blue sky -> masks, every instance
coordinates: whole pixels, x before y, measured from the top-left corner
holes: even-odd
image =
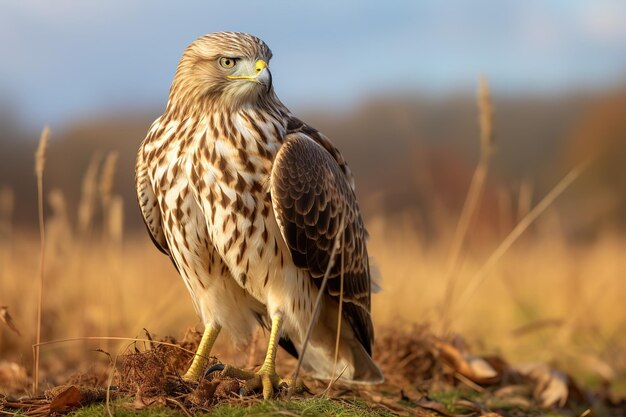
[[[234,0],[210,1],[110,0],[106,1],[68,0],[0,0],[0,103],[9,101],[16,107],[21,125],[35,129],[46,121],[55,127],[79,118],[106,112],[121,112],[164,107],[171,79],[183,48],[195,38],[211,31],[232,30],[254,33],[265,40],[275,53],[271,65],[279,97],[295,110],[311,106],[342,106],[352,104],[362,97],[386,91],[424,91],[435,94],[461,90],[474,91],[478,73],[486,73],[495,92],[557,91],[606,87],[626,79],[626,0],[488,1],[327,1],[252,1]]]

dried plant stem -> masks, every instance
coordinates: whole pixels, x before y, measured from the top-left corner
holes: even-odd
[[[85,280],[79,278],[84,275],[87,253],[87,248],[91,241],[94,213],[97,199],[98,179],[101,157],[101,153],[95,153],[91,157],[87,168],[83,176],[81,187],[81,193],[79,202],[77,215],[78,225],[78,244],[76,258],[75,273],[77,277],[77,290],[81,298],[86,298]],[[79,329],[82,334],[87,332],[86,314],[85,313],[86,303],[80,303],[79,322]]]
[[[333,370],[332,375],[327,388],[326,387],[325,393],[329,392],[332,386],[335,381],[339,349],[341,333],[342,319],[343,302],[344,294],[344,257],[345,253],[344,249],[345,245],[345,234],[342,233],[341,251],[340,260],[341,258],[340,281],[339,306],[338,307],[337,330],[336,337],[335,349],[333,365]]]
[[[105,336],[86,336],[82,337],[77,337],[53,340],[39,343],[33,345],[33,349],[48,345],[57,344],[76,341],[103,341],[112,340],[121,341],[144,342],[172,347],[193,355],[197,355],[197,353],[193,351],[184,348],[180,346],[173,343],[151,340],[152,339],[132,338],[125,337]]]
[[[0,283],[8,281],[10,273],[9,270],[9,264],[12,257],[13,235],[13,227],[12,220],[15,203],[15,198],[13,189],[7,186],[0,188]],[[5,289],[0,285],[0,293],[5,293]]]
[[[81,189],[81,195],[78,208],[78,230],[84,244],[91,234],[93,223],[94,210],[97,198],[97,179],[101,156],[98,152],[91,157],[88,167],[83,177]]]
[[[518,222],[522,220],[529,213],[532,206],[533,188],[532,183],[528,180],[523,180],[520,186],[518,197],[517,217],[516,221]]]
[[[113,197],[113,188],[115,176],[115,172],[118,158],[118,153],[114,151],[108,154],[105,158],[102,168],[99,185],[100,199],[102,204],[103,214],[106,216],[111,201]]]
[[[46,125],[42,131],[39,144],[35,154],[35,172],[37,180],[38,202],[38,212],[40,239],[39,279],[37,318],[36,341],[34,356],[34,373],[33,390],[36,394],[38,390],[39,378],[39,366],[40,358],[39,345],[41,341],[41,328],[44,281],[45,247],[45,230],[43,206],[43,176],[45,165],[45,157],[49,135],[49,129]]]
[[[587,168],[594,158],[590,158],[577,166],[561,179],[553,189],[523,218],[520,221],[509,234],[494,251],[491,255],[470,281],[467,287],[459,299],[458,308],[461,309],[471,297],[479,285],[484,281],[486,274],[502,257],[527,229]]]
[[[111,152],[106,155],[101,171],[100,180],[98,185],[100,200],[102,207],[103,233],[105,249],[105,253],[108,263],[112,267],[107,276],[106,280],[101,281],[107,287],[102,289],[108,294],[105,301],[106,319],[102,320],[102,333],[109,335],[112,333],[112,322],[114,307],[113,293],[110,289],[117,288],[113,283],[113,277],[118,278],[121,269],[119,262],[121,254],[121,249],[119,245],[121,238],[117,239],[121,233],[122,225],[113,223],[118,223],[122,220],[121,213],[113,213],[121,208],[121,199],[113,195],[113,189],[118,156],[117,152]],[[113,218],[117,215],[119,219]],[[107,344],[109,350],[111,346]]]
[[[313,311],[302,346],[294,373],[293,372],[292,382],[289,387],[287,398],[289,401],[294,392],[297,380],[311,335],[312,335],[313,328],[316,323],[323,295],[329,278],[330,272],[335,262],[336,253],[340,245],[340,240],[343,236],[345,223],[345,213],[339,226],[339,231],[335,238],[329,261],[321,284],[316,298]]]
[[[489,162],[493,153],[493,113],[488,83],[485,77],[480,76],[477,102],[479,110],[480,138],[480,159],[472,178],[461,214],[452,241],[450,252],[447,260],[444,279],[445,285],[442,313],[442,324],[444,334],[448,329],[454,292],[457,282],[457,270],[461,253],[468,231],[477,211],[488,173]]]
[[[512,206],[511,196],[508,190],[504,187],[499,187],[497,196],[498,200],[498,222],[499,220],[498,228],[500,237],[504,237],[511,229],[514,222],[513,205]]]

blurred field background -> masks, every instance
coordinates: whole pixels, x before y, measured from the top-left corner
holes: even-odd
[[[186,44],[206,32],[227,29],[256,33],[270,45],[276,58],[270,63],[279,97],[304,120],[326,133],[348,159],[357,180],[357,192],[370,234],[369,249],[377,267],[383,291],[374,297],[373,314],[377,327],[429,323],[435,331],[459,332],[478,352],[501,354],[511,361],[545,361],[573,373],[594,386],[610,380],[621,394],[626,393],[626,171],[626,7],[617,1],[583,2],[482,2],[453,9],[438,2],[399,3],[391,10],[382,3],[304,6],[280,5],[263,7],[243,2],[211,7],[193,2],[173,11],[163,3],[124,6],[116,1],[90,8],[64,0],[53,8],[30,0],[0,5],[0,51],[6,58],[0,65],[0,306],[7,305],[21,337],[0,326],[0,361],[14,361],[31,367],[31,346],[35,341],[39,250],[33,154],[44,122],[52,128],[44,178],[46,251],[42,341],[85,336],[142,337],[144,328],[157,335],[179,335],[198,322],[185,289],[170,262],[154,248],[145,231],[135,201],[133,174],[135,153],[152,120],[161,114],[175,66]],[[486,181],[452,272],[449,268],[455,233],[481,150],[476,93],[480,71],[488,77],[492,92],[494,141]],[[498,246],[556,184],[583,160],[604,150],[492,267],[476,278]],[[117,343],[67,343],[42,349],[44,376],[50,378],[102,358],[90,349],[101,347],[115,352]],[[444,308],[449,279],[456,282],[448,311]]]

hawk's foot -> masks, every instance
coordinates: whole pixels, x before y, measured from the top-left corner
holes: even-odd
[[[244,381],[244,385],[241,389],[241,394],[245,395],[262,389],[263,397],[266,400],[282,392],[286,392],[292,382],[291,379],[281,378],[272,368],[263,366],[256,372],[240,369],[226,364],[223,369],[221,376],[239,379]],[[303,392],[305,388],[301,380],[297,380],[295,392]]]
[[[279,314],[272,316],[272,321],[267,352],[263,364],[259,370],[255,373],[228,366],[222,367],[222,376],[237,378],[245,381],[242,390],[244,394],[257,390],[262,389],[264,399],[269,399],[275,394],[288,387],[290,382],[278,376],[275,370],[276,356],[276,351],[278,346],[279,336],[282,320],[282,316]],[[218,370],[214,367],[211,367],[212,370]]]

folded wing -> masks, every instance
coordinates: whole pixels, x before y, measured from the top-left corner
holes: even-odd
[[[334,298],[339,299],[341,270],[343,258],[344,290],[344,318],[351,326],[358,340],[370,355],[373,341],[373,329],[370,314],[371,284],[366,242],[366,232],[351,181],[342,166],[343,160],[338,160],[331,152],[338,153],[326,139],[318,137],[315,130],[301,128],[287,134],[284,142],[277,155],[272,169],[270,185],[274,212],[283,237],[289,248],[295,265],[309,271],[316,285],[320,286],[330,260],[335,239],[341,233],[340,226],[344,217],[344,236],[339,238],[343,245],[343,253],[337,252],[335,263],[330,272],[326,291]]]

